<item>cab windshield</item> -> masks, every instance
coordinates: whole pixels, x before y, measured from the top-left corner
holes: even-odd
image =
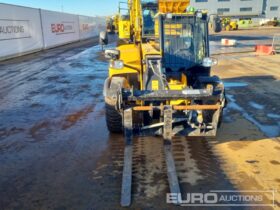
[[[182,68],[190,68],[195,65],[201,62],[205,55],[206,51],[205,41],[206,34],[205,27],[205,23],[197,20],[193,17],[181,16],[174,16],[171,18],[166,18],[163,23],[163,27],[164,32],[163,37],[164,55],[165,53],[164,60],[165,66],[171,70],[176,71]]]

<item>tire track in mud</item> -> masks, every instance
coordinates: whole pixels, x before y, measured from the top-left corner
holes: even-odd
[[[45,74],[48,74],[53,75],[53,72],[46,72],[53,69],[51,68],[56,68],[57,72],[59,72],[59,70],[63,70],[65,68],[63,68],[58,65],[60,62],[64,62],[65,59],[61,59],[54,62],[45,64],[45,65],[38,64],[37,63],[35,67],[33,62],[32,66],[32,70],[28,69],[28,67],[23,68],[23,70],[20,67],[16,67],[21,69],[17,74],[18,75],[14,76],[13,75],[7,78],[4,77],[0,80],[3,85],[0,85],[1,92],[0,90],[0,96],[4,97],[3,96],[4,93],[10,91],[19,86],[23,84],[31,78],[33,78],[35,76],[41,76]]]
[[[138,199],[144,197],[150,199],[157,196],[161,194],[166,190],[168,186],[164,152],[163,147],[163,141],[161,138],[151,137],[148,138],[140,137],[135,139],[134,143],[133,158],[133,196]]]
[[[188,191],[192,192],[200,189],[203,185],[207,184],[212,189],[210,186],[217,186],[217,184],[221,187],[229,189],[230,185],[225,175],[221,171],[217,157],[214,156],[212,149],[207,140],[202,138],[194,139],[195,138],[174,137],[172,145],[173,155],[181,189],[183,193]],[[139,137],[134,140],[133,161],[133,195],[136,197],[140,197],[153,198],[160,194],[162,194],[169,192],[169,188],[167,176],[167,172],[163,148],[164,148],[162,137]]]
[[[211,190],[234,190],[234,188],[220,167],[219,157],[215,156],[212,150],[212,142],[202,138],[196,138],[174,137],[172,146],[174,159],[181,190],[183,197],[186,193],[203,192],[207,193]],[[158,200],[163,204],[165,201],[166,193],[169,193],[169,188],[165,161],[163,141],[162,137],[154,137],[146,136],[144,137],[134,137],[133,144],[132,192],[133,200],[136,204],[141,206],[147,202],[147,201]],[[123,135],[118,135],[116,141],[112,139],[114,135],[110,136],[111,146],[111,166],[106,168],[103,172],[95,172],[97,179],[104,176],[100,174],[106,174],[105,171],[109,171],[116,176],[121,183],[123,165],[124,139]],[[119,184],[118,189],[116,189],[120,197],[121,188],[121,184]]]
[[[192,185],[195,185],[198,181],[203,179],[204,177],[202,173],[198,168],[196,161],[191,156],[191,150],[190,146],[186,140],[182,138],[176,137],[173,142],[173,155],[175,162],[175,166],[177,170],[177,173],[179,180],[180,183],[188,183]]]
[[[13,59],[9,59],[5,61],[0,62],[0,69],[5,68],[5,70],[1,71],[0,72],[0,76],[2,79],[4,75],[8,75],[14,72],[14,76],[18,74],[18,69],[22,69],[21,66],[25,66],[30,67],[31,64],[36,63],[47,62],[45,66],[51,66],[55,63],[57,63],[61,61],[59,59],[63,58],[65,59],[76,54],[81,52],[87,49],[92,46],[96,45],[98,41],[98,39],[96,39],[91,41],[87,40],[83,42],[79,42],[66,45],[60,47],[54,48],[47,50],[22,56],[23,57],[17,57]],[[14,70],[13,66],[17,66],[17,70]],[[6,67],[8,67],[8,72]]]
[[[147,200],[151,201],[151,206],[155,199],[160,199],[157,201],[161,202],[161,206],[165,204],[164,193],[168,186],[165,162],[163,154],[163,147],[161,138],[149,137],[141,137],[135,136],[133,140],[133,154],[132,177],[132,207],[136,208],[140,206],[147,207]],[[102,204],[94,203],[91,205],[97,208],[101,207],[106,208],[108,204],[110,209],[112,204],[115,204],[115,207],[119,206],[119,203],[121,195],[121,188],[124,157],[124,138],[122,134],[109,134],[108,141],[108,146],[97,162],[97,168],[92,173],[92,179],[96,182],[102,182],[103,187],[96,199],[100,197],[105,197],[112,201],[111,203]]]
[[[7,70],[6,68],[3,74],[2,73],[1,79],[8,82],[16,80],[22,78],[24,78],[25,75],[28,75],[33,76],[32,72],[38,72],[38,73],[45,70],[58,63],[59,63],[59,60],[54,61],[49,63],[46,61],[41,60],[36,62],[35,61],[23,63],[24,64],[13,64],[11,68],[10,66]],[[32,71],[30,67],[31,67],[31,65],[34,70],[36,71]],[[17,69],[11,71],[10,69]],[[6,65],[2,66],[5,67],[5,66]],[[33,65],[36,64],[35,66]],[[37,71],[40,70],[39,72]],[[27,76],[26,78],[28,78]]]
[[[215,141],[212,139],[197,137],[175,137],[173,144],[173,155],[175,160],[175,164],[180,185],[181,189],[182,197],[186,196],[186,193],[202,192],[206,193],[212,190],[234,190],[234,186],[232,185],[230,181],[221,168],[222,157],[218,157],[213,151],[212,145]]]
[[[67,59],[88,48],[84,47],[86,46],[90,47],[90,44],[87,42],[75,48],[72,48],[78,44],[75,43],[68,46],[64,46],[60,48],[51,50],[46,52],[41,52],[37,54],[27,55],[26,61],[21,58],[17,58],[2,62],[2,65],[0,62],[0,71],[1,75],[0,86],[0,96],[2,97],[6,92],[14,89],[35,76],[38,76],[46,73],[46,71],[52,69],[50,68],[65,69],[58,64],[63,63],[67,63]],[[38,58],[33,59],[34,56],[38,56]],[[92,47],[95,45],[91,42]],[[14,61],[16,63],[10,63]],[[72,61],[70,60],[68,63]]]
[[[46,121],[52,121],[57,118],[76,112],[83,111],[83,109],[89,107],[102,100],[102,94],[100,90],[103,86],[103,81],[106,76],[107,65],[103,60],[89,61],[88,56],[92,57],[99,56],[99,53],[91,52],[96,50],[98,47],[94,46],[86,50],[87,53],[85,58],[81,59],[79,58],[84,55],[75,55],[77,59],[69,59],[68,63],[59,65],[59,70],[55,67],[51,66],[44,72],[40,72],[40,68],[33,68],[38,65],[34,61],[31,70],[32,71],[39,74],[46,74],[38,78],[39,81],[34,84],[27,81],[25,87],[23,88],[15,87],[19,84],[10,84],[9,89],[17,88],[16,90],[6,97],[4,96],[1,113],[4,118],[11,119],[15,116],[7,115],[10,112],[15,115],[20,112],[21,116],[28,118],[30,124],[35,123],[35,126]],[[90,62],[91,67],[84,70],[82,66],[74,69],[68,68],[71,62],[75,63],[81,60],[84,63]],[[96,69],[97,67],[98,77],[92,77],[92,69]],[[66,84],[61,81],[66,79],[64,78],[71,80],[71,85]],[[10,110],[6,108],[14,107],[12,106],[23,108],[18,110]],[[2,137],[2,130],[7,131],[9,128],[0,129],[0,134]],[[4,126],[11,127],[7,121],[2,125]],[[64,55],[63,54],[64,60],[70,58]],[[9,120],[10,124],[15,123]],[[24,129],[28,129],[25,125]],[[15,103],[15,98],[18,103]],[[46,61],[48,64],[50,61]],[[29,114],[33,112],[33,115]],[[79,72],[85,70],[81,73]]]
[[[183,200],[188,193],[208,193],[212,190],[237,190],[225,174],[225,170],[230,170],[230,168],[220,168],[223,161],[223,156],[215,153],[213,146],[218,143],[215,139],[180,137],[174,137],[172,150],[182,195]],[[134,136],[133,143],[132,193],[132,207],[150,209],[155,209],[155,207],[163,209],[175,209],[186,208],[166,204],[166,193],[169,193],[169,187],[165,161],[163,141],[162,137],[143,136]],[[124,136],[113,134],[108,136],[108,146],[98,161],[98,166],[93,172],[92,179],[97,182],[102,182],[102,188],[98,196],[105,197],[109,194],[114,196],[109,199],[118,206],[120,201],[123,164],[124,146]],[[100,204],[94,204],[95,208]],[[223,209],[232,209],[227,207],[222,208]],[[210,209],[206,208],[201,207],[201,209]]]
[[[94,184],[95,191],[98,191],[98,193],[94,193],[90,203],[87,209],[111,209],[113,205],[115,207],[119,206],[121,187],[122,177],[123,163],[124,143],[122,134],[109,134],[106,148],[96,162],[96,166],[92,172],[91,178]],[[102,117],[104,119],[104,113]],[[103,201],[106,200],[106,202]]]

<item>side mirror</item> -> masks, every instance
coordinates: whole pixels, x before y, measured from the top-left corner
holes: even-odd
[[[213,31],[216,33],[218,33],[222,31],[222,22],[219,16],[217,16],[217,15],[213,17]]]
[[[99,35],[99,41],[100,45],[103,45],[101,46],[106,45],[108,44],[108,36],[107,32],[103,31],[101,31]]]
[[[120,56],[120,51],[118,50],[112,49],[108,49],[110,50],[105,50],[105,58],[111,59],[114,60],[119,60]]]

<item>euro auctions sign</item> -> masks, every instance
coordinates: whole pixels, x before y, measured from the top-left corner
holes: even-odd
[[[186,193],[183,198],[181,193],[167,193],[166,202],[169,203],[177,204],[181,206],[197,206],[195,207],[202,206],[206,207],[213,206],[233,206],[237,207],[244,206],[263,206],[261,207],[268,206],[275,207],[275,196],[276,190],[211,190],[203,193],[199,192],[195,193]]]
[[[29,38],[31,37],[30,32],[30,25],[29,20],[18,20],[0,19],[0,41],[3,40],[8,40],[25,38]]]
[[[55,23],[51,24],[51,29],[52,33],[55,33],[56,35],[65,34],[71,33],[75,33],[75,31],[74,22],[63,22],[59,23]]]

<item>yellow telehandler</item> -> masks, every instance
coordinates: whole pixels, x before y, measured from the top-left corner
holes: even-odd
[[[226,18],[222,18],[222,26],[223,30],[230,31],[234,30],[238,30],[238,25],[237,21],[230,20],[232,19],[227,17]]]
[[[156,1],[138,0],[128,0],[128,13],[119,19],[119,29],[120,39],[116,49],[105,50],[105,57],[110,59],[108,77],[105,82],[103,91],[105,103],[107,128],[111,132],[124,132],[125,142],[124,162],[121,199],[121,206],[129,206],[131,202],[133,135],[134,133],[162,135],[165,154],[170,192],[180,194],[180,189],[171,148],[173,135],[194,136],[215,136],[220,123],[225,102],[225,94],[223,82],[216,76],[210,76],[210,68],[217,63],[216,59],[210,57],[209,50],[208,25],[208,14],[202,11],[197,11],[189,7],[190,0],[160,0]],[[101,44],[108,43],[107,36],[102,33],[100,39]],[[126,31],[122,31],[124,23]],[[218,19],[216,23],[222,23]]]

